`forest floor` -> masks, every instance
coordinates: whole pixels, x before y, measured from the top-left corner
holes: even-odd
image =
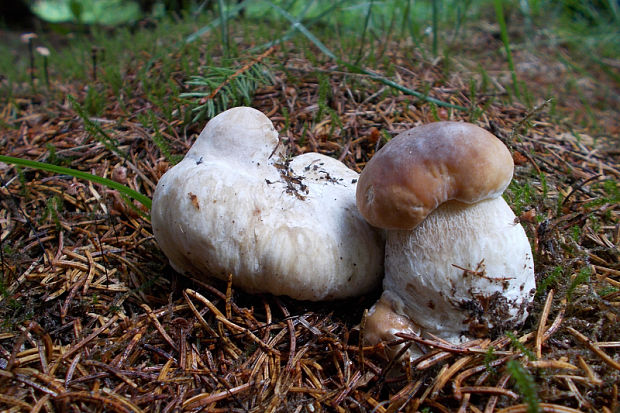
[[[300,302],[284,297],[249,295],[219,281],[200,282],[174,273],[154,239],[147,210],[129,207],[117,190],[71,177],[0,163],[0,220],[2,277],[0,283],[0,411],[105,411],[128,412],[153,411],[292,411],[351,411],[618,412],[620,375],[620,188],[620,165],[617,67],[613,75],[590,67],[576,74],[557,62],[555,48],[516,49],[513,56],[520,81],[529,89],[530,106],[512,97],[510,73],[499,53],[502,44],[495,31],[474,26],[453,56],[434,58],[405,40],[377,41],[373,53],[381,57],[372,70],[398,84],[425,93],[420,100],[364,74],[351,73],[309,45],[290,40],[259,60],[272,74],[272,80],[255,91],[250,104],[270,117],[292,155],[314,150],[335,157],[359,172],[386,140],[415,125],[440,120],[462,120],[475,123],[496,134],[511,150],[516,166],[515,177],[505,196],[523,225],[532,243],[538,288],[527,322],[513,332],[495,332],[457,347],[430,337],[402,341],[424,348],[425,356],[402,364],[387,361],[384,349],[391,344],[361,346],[356,325],[381,292],[356,299],[325,303]],[[164,85],[161,101],[175,101],[181,109],[190,105],[177,94],[188,91],[186,69],[180,66],[185,50],[172,50],[162,55],[136,54],[135,66],[124,69],[121,92],[113,88],[105,66],[95,67],[89,57],[83,58],[87,78],[64,82],[53,78],[47,88],[42,78],[11,85],[11,96],[0,109],[2,155],[47,162],[110,178],[151,197],[158,181],[179,155],[184,155],[205,123],[155,105],[139,65],[149,65],[147,77]],[[240,54],[236,67],[248,72],[263,52]],[[245,37],[232,35],[239,49],[252,46]],[[466,109],[462,110],[430,103],[426,96]]]

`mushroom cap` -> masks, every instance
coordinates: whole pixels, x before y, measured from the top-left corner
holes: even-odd
[[[530,244],[524,230],[503,198],[499,197],[470,205],[454,201],[446,202],[434,211],[418,226],[412,230],[389,231],[387,235],[383,301],[391,303],[394,312],[406,316],[423,331],[432,333],[444,339],[455,342],[462,336],[486,336],[491,329],[501,330],[511,328],[525,320],[528,306],[533,299],[535,287],[534,266]]]
[[[405,131],[394,138],[373,156],[361,174],[356,193],[357,206],[368,222],[375,226],[387,229],[413,229],[433,210],[448,200],[455,200],[466,203],[472,203],[499,196],[512,180],[514,165],[510,152],[500,140],[486,130],[469,123],[447,121],[427,124]]]
[[[223,279],[232,273],[233,284],[249,292],[262,292],[308,300],[322,300],[349,297],[368,292],[380,284],[383,268],[384,235],[364,221],[355,205],[355,190],[358,174],[336,160],[317,153],[308,153],[288,160],[280,156],[276,131],[267,117],[260,112],[250,108],[234,108],[222,113],[210,121],[184,159],[161,178],[154,193],[151,217],[154,235],[175,270],[197,278],[217,277]]]
[[[269,118],[256,109],[248,107],[234,107],[219,114],[209,121],[202,131],[194,144],[187,153],[186,158],[198,160],[205,156],[237,162],[254,164],[261,161],[265,161],[272,157],[278,158],[279,152],[274,153],[278,148],[278,134]]]

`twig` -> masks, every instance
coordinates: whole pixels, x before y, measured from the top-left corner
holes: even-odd
[[[236,72],[231,75],[222,83],[218,86],[205,98],[204,97],[204,102],[214,99],[222,88],[226,87],[229,84],[236,78],[250,69],[250,68],[259,63],[276,50],[276,46],[272,46],[264,52],[242,67],[237,70]]]
[[[552,288],[548,293],[548,294],[540,319],[537,331],[536,339],[535,343],[536,351],[536,356],[539,360],[542,356],[542,345],[543,341],[546,322],[550,311],[553,298],[554,294],[554,290]]]
[[[571,327],[567,327],[567,330],[575,337],[580,341],[585,344],[588,348],[598,355],[605,363],[619,371],[620,369],[620,363],[617,362],[600,349],[595,342],[593,342],[587,337],[573,328]]]

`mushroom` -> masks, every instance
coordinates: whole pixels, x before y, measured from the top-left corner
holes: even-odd
[[[420,334],[429,333],[456,344],[468,338],[484,336],[492,330],[501,331],[521,323],[527,317],[527,308],[533,298],[535,283],[532,253],[525,231],[501,195],[512,179],[514,166],[510,152],[500,140],[480,127],[463,122],[438,122],[413,128],[398,135],[374,155],[360,175],[356,196],[358,209],[371,225],[387,229],[384,289],[382,296],[368,313],[365,336],[371,344],[395,338],[398,332]]]
[[[355,296],[369,291],[379,285],[383,270],[384,240],[382,232],[372,227],[361,217],[355,205],[355,189],[359,175],[335,159],[316,153],[308,153],[289,159],[285,157],[276,132],[270,120],[260,111],[246,107],[238,107],[226,111],[210,120],[183,160],[162,176],[153,195],[152,224],[155,237],[175,270],[200,278],[212,276],[224,279],[232,273],[233,284],[249,292],[264,292],[306,300],[324,300]]]

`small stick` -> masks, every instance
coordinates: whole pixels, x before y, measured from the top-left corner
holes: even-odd
[[[54,397],[54,401],[70,401],[74,403],[77,401],[83,401],[99,403],[106,410],[108,409],[112,411],[127,413],[133,412],[136,413],[140,413],[144,411],[127,399],[113,393],[105,394],[107,393],[98,393],[83,391],[74,391],[60,394]]]
[[[50,371],[50,374],[53,374],[59,363],[78,351],[87,344],[117,321],[120,315],[116,314],[109,319],[106,323],[99,328],[92,332],[92,333],[77,344],[62,354]]]
[[[486,365],[480,365],[469,369],[464,371],[457,375],[453,381],[453,392],[455,399],[459,400],[463,397],[462,392],[462,388],[461,383],[467,378],[477,373],[502,364],[513,358],[514,357],[507,356],[498,359],[491,362]]]
[[[538,406],[541,412],[546,413],[582,413],[582,411],[568,407],[563,406],[555,404],[545,403],[539,403]],[[500,410],[496,413],[527,413],[529,410],[529,404],[520,404],[519,405],[511,406]]]
[[[571,327],[567,327],[568,331],[591,350],[597,354],[604,362],[615,369],[620,371],[620,363],[617,362],[599,348],[596,343],[593,342],[587,337],[573,328]]]
[[[218,86],[205,98],[203,98],[204,102],[213,99],[220,91],[222,89],[237,77],[248,70],[253,66],[259,63],[266,57],[275,51],[276,47],[274,45],[258,56],[250,62],[239,69],[225,80],[223,83]]]
[[[289,372],[293,370],[296,348],[296,339],[294,326],[289,313],[288,309],[283,305],[279,299],[276,299],[276,303],[282,312],[286,320],[290,340],[289,355],[285,369],[285,371]]]
[[[605,383],[599,378],[597,376],[591,368],[585,361],[582,356],[578,355],[578,362],[583,371],[585,372],[590,382],[596,385],[601,385]]]
[[[200,301],[208,307],[213,313],[218,321],[219,321],[228,328],[242,333],[253,341],[264,350],[279,356],[281,354],[278,350],[267,345],[248,329],[238,325],[227,319],[208,299],[197,292],[190,289],[185,289],[185,292],[190,296]]]
[[[423,370],[431,367],[435,365],[440,362],[452,357],[454,354],[449,352],[439,351],[434,351],[422,356],[415,360],[416,366],[416,370]]]
[[[555,333],[560,326],[561,322],[562,322],[566,307],[566,299],[564,298],[561,302],[561,307],[560,311],[553,322],[551,326],[546,330],[544,334],[543,341],[548,339],[551,335]]]
[[[555,290],[551,289],[548,294],[541,316],[538,327],[537,332],[535,344],[536,351],[536,355],[537,359],[542,358],[542,343],[543,343],[545,327],[550,310]]]
[[[233,277],[232,273],[229,273],[228,275],[226,293],[225,308],[226,318],[231,319],[232,317],[231,305],[232,299],[232,283]]]
[[[168,335],[152,310],[147,304],[141,304],[141,306],[146,312],[148,317],[152,322],[156,329],[168,344],[176,351],[179,351],[177,346],[169,335]]]
[[[465,356],[458,360],[450,366],[447,370],[443,371],[443,374],[438,378],[432,391],[430,397],[434,400],[439,394],[439,393],[446,384],[451,377],[455,374],[462,368],[469,363],[473,356]],[[467,387],[462,387],[460,392],[466,392],[462,390]]]
[[[236,387],[217,392],[212,394],[204,393],[194,396],[184,401],[182,406],[183,410],[187,410],[209,405],[209,404],[225,399],[229,396],[231,396],[241,392],[251,387],[255,383],[249,382]]]
[[[368,314],[368,309],[364,309],[364,310],[360,324],[359,335],[359,348],[358,350],[359,364],[363,373],[364,367],[364,352],[363,348],[364,340],[364,336]]]
[[[500,387],[482,386],[465,386],[461,388],[461,393],[480,393],[497,395],[510,397],[516,400],[520,396],[509,390]]]
[[[492,395],[494,396],[490,397],[487,403],[485,408],[484,413],[492,413],[498,400],[498,395]],[[503,388],[507,383],[510,378],[510,374],[504,374],[506,375],[502,376],[498,383],[496,387]]]
[[[458,346],[424,339],[412,334],[398,332],[396,336],[404,339],[414,341],[422,344],[449,352],[458,353],[469,353],[482,354],[487,352],[487,350],[482,348],[462,347]],[[493,354],[500,355],[512,355],[514,352],[502,351],[497,351]]]

